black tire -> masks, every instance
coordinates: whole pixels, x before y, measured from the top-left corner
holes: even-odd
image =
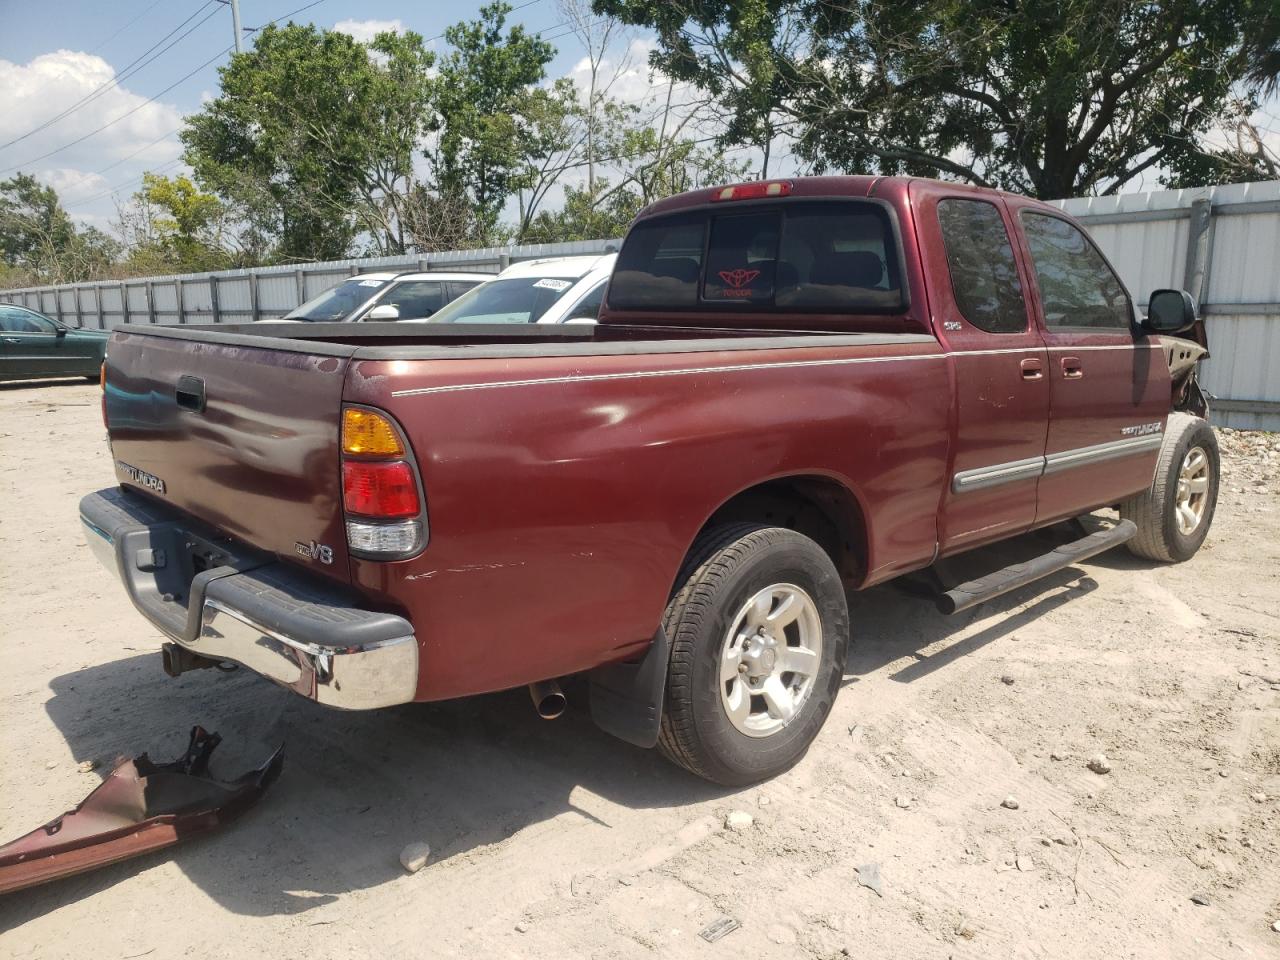
[[[1207,536],[1215,511],[1220,479],[1220,456],[1215,432],[1205,420],[1187,413],[1177,412],[1169,416],[1152,487],[1119,505],[1120,518],[1132,520],[1138,528],[1137,534],[1128,544],[1129,550],[1137,556],[1163,562],[1182,562],[1194,556]],[[1189,452],[1199,448],[1207,458],[1208,484],[1198,524],[1188,533],[1180,529],[1177,515],[1179,476]]]
[[[696,541],[682,569],[664,619],[664,628],[672,644],[658,748],[666,757],[700,777],[728,786],[740,786],[766,779],[788,769],[801,759],[826,720],[842,680],[848,644],[848,613],[842,581],[830,557],[816,542],[790,529],[737,522],[708,530]],[[784,727],[764,738],[748,736],[733,726],[722,703],[719,674],[721,646],[738,611],[757,592],[776,583],[794,584],[806,592],[817,607],[823,647],[807,698]]]

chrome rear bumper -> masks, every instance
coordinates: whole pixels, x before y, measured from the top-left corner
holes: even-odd
[[[352,595],[264,555],[211,538],[177,512],[114,488],[85,496],[80,511],[87,542],[98,559],[121,579],[139,611],[175,642],[195,654],[211,659],[234,661],[319,703],[344,709],[370,709],[413,701],[418,685],[418,645],[410,624],[401,617],[360,608]]]

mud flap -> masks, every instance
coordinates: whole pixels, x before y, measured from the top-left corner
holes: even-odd
[[[0,848],[0,895],[80,873],[166,847],[230,821],[256,802],[279,774],[283,760],[283,744],[261,766],[231,781],[218,781],[206,775],[209,757],[222,739],[198,726],[192,729],[186,753],[176,761],[156,765],[146,754],[120,762],[105,780],[75,809]]]
[[[659,628],[646,654],[637,662],[616,664],[596,668],[589,673],[591,716],[598,727],[620,739],[646,749],[654,747],[658,741],[671,646],[665,631]]]

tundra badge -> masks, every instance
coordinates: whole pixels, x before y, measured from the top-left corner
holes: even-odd
[[[305,543],[301,541],[295,542],[295,552],[302,557],[319,561],[325,564],[333,564],[333,553],[331,547],[312,540]]]
[[[166,488],[163,480],[149,473],[117,459],[116,465],[133,483],[150,489],[159,494],[164,495]]]

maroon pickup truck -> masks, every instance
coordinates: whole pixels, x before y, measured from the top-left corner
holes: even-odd
[[[150,621],[171,638],[163,653],[170,674],[232,660],[323,704],[359,710],[529,685],[544,715],[564,706],[557,678],[585,673],[592,715],[603,728],[720,783],[742,784],[775,774],[798,760],[823,724],[841,682],[850,630],[845,594],[997,540],[1113,505],[1122,519],[1035,559],[942,592],[943,611],[962,609],[1120,543],[1152,560],[1184,561],[1197,551],[1213,518],[1219,455],[1194,372],[1207,344],[1190,298],[1180,291],[1153,292],[1146,317],[1086,233],[1058,209],[1017,196],[920,179],[830,176],[698,190],[651,205],[629,229],[597,326],[404,327],[260,324],[247,328],[119,326],[109,343],[102,400],[119,484],[81,501],[89,541]]]

